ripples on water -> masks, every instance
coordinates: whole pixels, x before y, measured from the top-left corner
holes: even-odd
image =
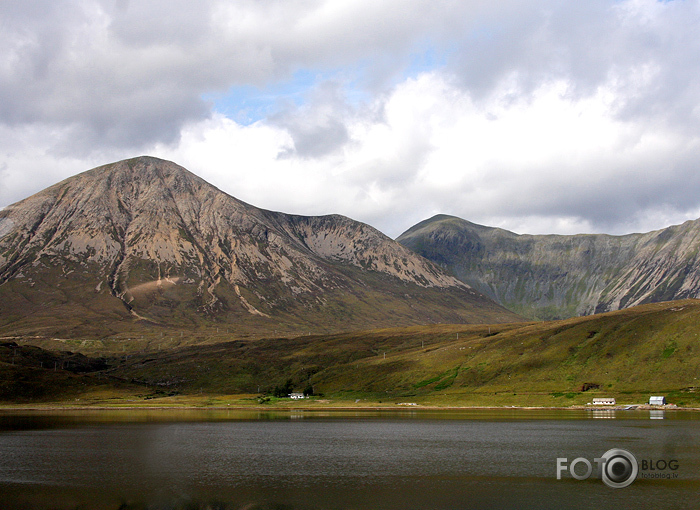
[[[293,412],[281,413],[193,412],[111,413],[0,415],[0,508],[103,508],[107,509],[234,508],[346,509],[573,508],[690,508],[696,505],[700,487],[699,415],[679,411],[660,418],[647,412],[602,413],[507,410],[458,412]],[[592,459],[614,447],[629,449],[640,459],[679,459],[678,480],[640,480],[625,489],[610,489],[597,478],[579,481],[569,477],[556,480],[556,457]]]

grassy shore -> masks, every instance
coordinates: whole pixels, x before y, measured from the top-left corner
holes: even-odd
[[[524,409],[560,409],[604,411],[609,410],[627,410],[631,406],[638,410],[700,410],[700,406],[678,406],[674,404],[663,406],[651,406],[646,403],[642,395],[631,395],[612,406],[604,406],[556,401],[551,396],[539,395],[502,396],[497,398],[487,398],[475,396],[461,399],[454,395],[450,398],[420,398],[409,400],[396,398],[382,399],[370,398],[350,400],[339,398],[310,398],[299,400],[271,398],[257,395],[185,395],[156,398],[147,398],[130,395],[95,395],[87,394],[80,398],[66,400],[42,401],[15,403],[0,403],[0,411],[37,410],[88,410],[92,409],[111,410],[146,410],[150,409],[169,410],[246,410],[263,412],[267,411],[326,410],[451,410],[520,408]]]

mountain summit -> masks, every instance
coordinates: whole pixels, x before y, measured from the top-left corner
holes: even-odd
[[[435,322],[495,322],[519,319],[439,268],[368,225],[337,215],[314,217],[291,215],[263,210],[233,198],[174,163],[150,157],[140,157],[95,168],[65,180],[0,211],[0,330],[20,332],[68,332],[83,334],[117,328],[126,322],[143,321],[156,325],[196,326],[205,321],[226,324],[238,332],[325,331]]]

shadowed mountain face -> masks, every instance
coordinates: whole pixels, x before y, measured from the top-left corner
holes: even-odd
[[[621,236],[599,235],[520,235],[500,229],[481,226],[455,217],[440,215],[415,225],[397,239],[400,243],[444,268],[461,280],[510,309],[525,316],[540,319],[562,318],[616,310],[645,303],[700,297],[700,219],[654,232]]]
[[[192,327],[205,323],[224,323],[239,332],[262,334],[269,332],[333,331],[404,324],[440,322],[501,322],[519,319],[424,259],[369,226],[342,216],[307,217],[264,211],[233,198],[174,163],[146,156],[99,167],[68,179],[0,211],[0,331],[17,333],[99,335],[133,322]]]

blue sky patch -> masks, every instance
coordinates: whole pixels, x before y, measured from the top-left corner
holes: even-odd
[[[291,79],[278,82],[270,83],[263,87],[248,85],[231,87],[226,93],[209,92],[202,95],[202,99],[213,104],[213,110],[224,115],[242,125],[249,125],[272,115],[291,104],[298,106],[304,104],[306,93],[317,84],[328,79],[330,74],[312,70],[303,69],[294,73]]]

